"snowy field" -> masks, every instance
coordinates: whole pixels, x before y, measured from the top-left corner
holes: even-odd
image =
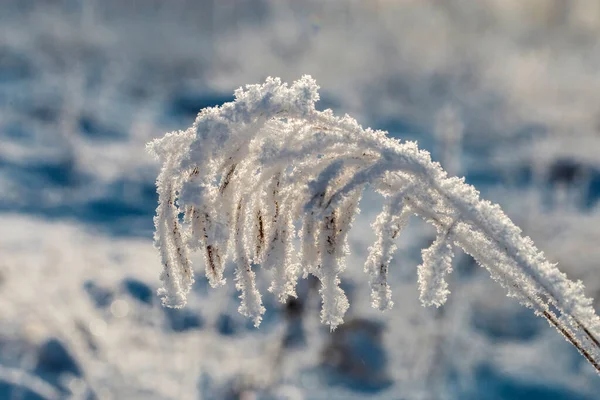
[[[198,278],[188,305],[180,310],[162,308],[156,292],[161,265],[152,241],[158,165],[145,151],[145,143],[170,131],[189,127],[200,109],[232,100],[235,88],[276,75],[289,82],[310,73],[322,88],[319,108],[352,115],[363,125],[388,130],[393,137],[416,140],[452,174],[463,176],[489,199],[497,203],[572,280],[580,279],[600,307],[600,43],[600,3],[584,0],[482,0],[326,0],[171,0],[3,0],[0,7],[0,399],[321,399],[494,400],[507,399],[592,400],[600,390],[600,379],[586,360],[549,325],[509,297],[467,255],[456,253],[448,303],[439,309],[422,308],[418,299],[416,266],[435,233],[415,219],[400,239],[390,275],[395,307],[384,314],[370,307],[368,283],[362,266],[374,237],[371,227],[382,200],[368,192],[350,237],[352,253],[343,281],[351,306],[343,324],[333,333],[319,322],[320,300],[314,280],[301,281],[298,299],[283,306],[265,295],[266,314],[259,330],[237,312],[238,300],[229,267],[227,286],[212,290],[205,281],[200,257],[193,259]]]

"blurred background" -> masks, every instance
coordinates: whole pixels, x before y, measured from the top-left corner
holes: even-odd
[[[362,125],[387,130],[395,138],[415,140],[452,174],[462,176],[503,209],[572,280],[583,279],[589,296],[600,299],[600,1],[596,0],[168,0],[0,0],[0,399],[423,399],[521,399],[582,400],[598,398],[600,380],[590,365],[546,322],[512,300],[470,257],[456,253],[448,303],[439,309],[423,309],[418,300],[416,267],[435,232],[414,220],[399,240],[399,249],[390,270],[395,308],[384,314],[370,308],[368,284],[362,269],[373,234],[369,226],[382,205],[378,196],[367,192],[351,235],[351,253],[343,285],[352,303],[345,324],[332,333],[319,322],[319,291],[313,280],[300,281],[299,298],[283,306],[265,294],[267,313],[259,330],[237,313],[238,299],[230,274],[225,288],[208,289],[198,257],[195,263],[198,278],[188,306],[180,310],[162,308],[156,294],[160,264],[152,240],[157,164],[145,153],[144,144],[168,131],[188,128],[201,108],[232,100],[235,88],[276,75],[289,82],[310,73],[322,87],[319,108],[354,116]]]

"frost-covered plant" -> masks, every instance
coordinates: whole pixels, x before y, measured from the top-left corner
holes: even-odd
[[[230,256],[236,264],[235,278],[241,301],[239,311],[259,325],[264,309],[252,268],[257,264],[273,272],[270,290],[281,302],[294,295],[298,276],[312,274],[320,280],[322,301],[321,319],[333,329],[342,322],[349,304],[339,284],[348,251],[347,239],[363,190],[368,186],[383,196],[387,202],[373,225],[377,235],[365,265],[371,289],[373,306],[385,311],[393,306],[392,294],[386,279],[395,248],[394,242],[412,214],[417,215],[437,228],[437,239],[423,253],[423,262],[418,268],[420,299],[424,305],[443,305],[449,292],[445,277],[452,269],[453,246],[461,248],[490,272],[491,276],[524,305],[545,318],[600,372],[600,322],[581,282],[572,282],[549,261],[497,206],[479,198],[479,192],[461,178],[451,177],[412,141],[402,143],[387,136],[386,132],[364,129],[350,116],[336,117],[331,110],[317,111],[318,87],[309,75],[288,86],[276,78],[268,78],[263,85],[250,85],[235,91],[235,100],[221,106],[202,109],[190,129],[170,133],[150,143],[147,148],[163,163],[157,182],[159,201],[155,223],[155,243],[161,254],[163,287],[158,291],[165,306],[181,308],[194,281],[189,251],[203,250],[207,278],[213,287],[224,284],[223,271]],[[296,260],[294,238],[300,236],[300,257]],[[296,233],[296,223],[302,224]]]

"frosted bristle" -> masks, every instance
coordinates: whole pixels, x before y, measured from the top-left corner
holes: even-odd
[[[365,267],[365,271],[369,276],[369,280],[371,288],[371,301],[373,307],[382,310],[387,310],[392,308],[393,304],[392,297],[392,293],[388,283],[388,277],[389,269],[396,247],[395,240],[408,223],[409,216],[410,216],[408,208],[403,206],[403,201],[401,197],[394,197],[391,201],[387,203],[382,211],[377,217],[372,226],[375,231],[377,237],[376,241],[369,249],[369,253]]]
[[[420,292],[420,299],[424,306],[429,306],[434,305],[438,307],[442,305],[446,302],[447,296],[449,294],[448,285],[445,278],[452,270],[452,265],[453,249],[448,240],[448,235],[440,234],[430,247],[422,251],[423,263],[418,266],[418,280]]]
[[[333,212],[325,216],[320,225],[319,239],[321,258],[321,263],[317,271],[317,276],[321,282],[321,287],[320,292],[322,299],[322,304],[321,318],[322,322],[328,324],[333,331],[343,321],[343,317],[349,307],[348,301],[344,292],[339,286],[340,282],[339,275],[342,271],[344,267],[336,255],[338,246],[340,245],[338,233],[338,213],[334,210]]]
[[[257,327],[260,325],[265,309],[263,305],[261,296],[257,288],[255,279],[256,275],[252,270],[248,256],[248,250],[247,235],[245,235],[246,219],[246,211],[244,207],[243,199],[239,199],[235,218],[236,222],[235,227],[235,244],[234,257],[236,264],[235,276],[236,288],[241,292],[239,297],[241,302],[238,311],[243,315],[252,319]]]

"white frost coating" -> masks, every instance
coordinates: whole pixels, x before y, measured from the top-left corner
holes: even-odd
[[[369,254],[365,266],[365,272],[370,275],[371,299],[373,307],[382,310],[386,310],[391,309],[393,305],[391,289],[388,284],[387,279],[390,264],[394,253],[396,249],[395,240],[408,223],[410,212],[409,208],[403,205],[404,201],[401,194],[392,198],[386,205],[375,221],[372,226],[376,233],[377,237],[376,243],[369,248]]]
[[[295,289],[297,277],[297,265],[293,261],[293,254],[294,250],[292,240],[295,235],[295,231],[291,214],[288,210],[289,204],[286,200],[288,195],[281,190],[281,173],[276,173],[268,189],[268,193],[270,197],[269,206],[266,215],[268,221],[270,221],[268,225],[267,234],[265,254],[261,264],[264,268],[273,272],[273,276],[272,283],[269,289],[277,298],[280,302],[285,303],[289,296],[296,297]]]
[[[244,208],[245,202],[240,197],[236,212],[236,235],[234,259],[237,265],[235,273],[236,287],[241,293],[240,296],[241,303],[238,311],[243,315],[253,319],[255,326],[259,326],[262,319],[262,315],[265,311],[260,293],[256,287],[255,274],[252,270],[248,254],[248,238],[244,238],[244,233],[245,227],[250,226],[246,221],[247,217]]]
[[[336,248],[340,245],[338,234],[338,214],[337,210],[333,210],[330,214],[326,215],[320,223],[320,235],[319,239],[320,255],[320,262],[315,273],[321,282],[321,286],[320,293],[322,297],[322,302],[321,321],[330,325],[332,330],[343,322],[343,317],[349,306],[348,300],[344,292],[339,286],[340,282],[339,275],[343,270],[345,266],[338,258],[336,252]]]
[[[418,280],[420,292],[420,299],[423,304],[427,306],[435,305],[437,308],[446,302],[447,296],[450,292],[447,287],[449,287],[444,277],[452,271],[452,266],[453,248],[449,242],[448,233],[440,233],[429,248],[422,251],[423,263],[418,266]]]
[[[339,286],[339,275],[345,267],[346,236],[365,184],[392,200],[374,225],[378,238],[365,265],[374,291],[372,305],[385,309],[393,304],[385,275],[394,250],[393,239],[405,223],[408,210],[436,227],[442,233],[431,249],[425,251],[419,279],[424,304],[442,304],[447,292],[444,276],[450,271],[451,244],[458,246],[471,255],[513,296],[549,321],[600,371],[600,321],[580,282],[572,282],[533,245],[497,206],[479,198],[479,193],[462,179],[448,177],[445,171],[413,142],[401,142],[387,137],[386,132],[364,129],[350,116],[337,117],[329,110],[316,112],[315,103],[319,98],[317,85],[311,77],[305,76],[290,86],[270,77],[261,85],[249,85],[235,91],[235,101],[202,110],[190,129],[170,133],[148,144],[149,150],[164,164],[157,182],[159,201],[156,219],[156,241],[163,263],[161,295],[166,306],[183,306],[193,278],[186,251],[200,249],[204,250],[207,275],[213,285],[223,284],[223,268],[231,255],[237,263],[236,283],[242,294],[242,312],[259,322],[263,309],[249,264],[250,257],[273,270],[271,289],[281,301],[293,294],[299,267],[293,261],[294,222],[302,221],[301,268],[305,275],[312,273],[320,279],[323,300],[322,319],[333,328],[341,323],[349,302]],[[244,228],[235,222],[241,200]],[[186,224],[179,226],[178,212],[186,212]]]

